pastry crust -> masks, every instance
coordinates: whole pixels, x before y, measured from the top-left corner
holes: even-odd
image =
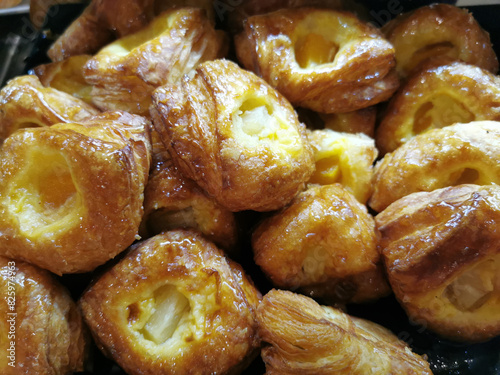
[[[483,120],[500,120],[500,82],[499,78],[484,70],[475,66],[459,62],[454,62],[444,66],[437,66],[425,67],[413,74],[394,96],[390,101],[387,109],[376,132],[376,143],[382,155],[393,151],[413,137],[430,129],[439,128],[457,123],[464,123]]]
[[[440,58],[444,56],[483,68],[494,74],[498,71],[498,61],[487,32],[483,30],[468,10],[448,4],[431,4],[400,15],[386,24],[382,29],[387,38],[393,45],[396,51],[396,67],[400,75],[406,76],[416,67],[429,58]]]
[[[10,135],[19,129],[31,127],[44,127],[53,125],[59,123],[78,122],[89,118],[100,113],[97,109],[81,100],[56,89],[43,87],[39,80],[36,76],[27,75],[14,78],[0,91],[0,144]]]
[[[395,201],[414,192],[435,190],[440,188],[468,183],[477,185],[500,184],[500,122],[486,121],[479,121],[466,124],[456,124],[440,129],[434,129],[413,138],[393,152],[385,155],[376,165],[373,183],[373,193],[369,201],[370,207],[379,212]]]
[[[409,315],[415,321],[424,322],[425,326],[442,336],[453,340],[474,342],[487,340],[500,334],[500,282],[499,273],[500,261],[499,232],[497,226],[500,219],[500,188],[496,185],[481,186],[473,185],[461,185],[427,192],[413,193],[393,203],[376,217],[377,226],[383,236],[380,244],[390,282],[396,296]]]
[[[377,157],[378,153],[373,139],[363,134],[353,134],[336,132],[330,129],[316,130],[309,133],[309,138],[313,147],[315,162],[315,171],[308,183],[315,184],[326,185],[335,183],[339,183],[346,188],[347,191],[354,195],[359,202],[366,203],[371,194],[372,190],[373,163]]]
[[[301,290],[313,296],[326,299],[329,303],[362,302],[379,298],[389,293],[389,287],[384,277],[377,248],[378,236],[373,218],[368,213],[366,207],[361,204],[339,184],[320,186],[313,186],[296,197],[289,206],[260,223],[252,235],[252,245],[256,262],[276,287]]]
[[[215,30],[212,23],[201,8],[181,8],[167,11],[158,16],[144,29],[113,42],[102,49],[85,65],[84,72],[85,80],[94,87],[91,93],[93,104],[104,110],[124,110],[131,113],[147,115],[151,104],[151,94],[155,88],[167,83],[174,83],[204,61],[222,57],[226,50],[226,40],[224,32]]]
[[[361,21],[354,15],[348,12],[322,9],[301,8],[299,9],[280,10],[269,14],[253,16],[247,19],[244,31],[235,37],[236,50],[239,61],[248,69],[254,71],[284,95],[292,104],[325,113],[349,112],[370,106],[386,100],[392,95],[399,85],[397,74],[393,69],[395,65],[394,50],[391,44],[385,40],[380,32],[370,25]]]
[[[0,299],[0,314],[4,317],[0,323],[0,348],[2,352],[0,359],[0,370],[3,375],[27,374],[31,375],[38,374],[63,375],[84,370],[84,363],[87,356],[89,340],[88,332],[84,326],[80,312],[66,289],[53,278],[47,271],[39,269],[27,263],[12,260],[0,256],[0,286],[4,292],[5,297]]]
[[[373,374],[399,374],[403,375],[424,374],[431,375],[429,364],[421,357],[413,353],[407,345],[388,330],[374,323],[348,315],[339,310],[326,306],[321,306],[310,298],[286,291],[271,290],[264,298],[257,311],[259,326],[259,333],[263,341],[270,345],[263,348],[262,357],[266,365],[266,375],[285,374],[309,375],[338,374],[352,375]]]
[[[47,128],[35,128],[18,131],[6,140],[0,152],[0,253],[16,259],[22,259],[58,274],[89,271],[117,255],[135,240],[143,212],[142,207],[144,187],[147,180],[150,160],[149,139],[145,129],[149,122],[144,118],[123,113],[107,113],[78,124],[60,124]]]
[[[240,268],[227,261],[222,252],[196,232],[177,230],[158,235],[137,245],[115,266],[99,278],[83,295],[80,302],[84,317],[99,346],[109,355],[129,374],[230,374],[259,347],[254,302],[260,302],[261,295],[242,273]]]
[[[156,90],[153,99],[152,117],[155,127],[177,166],[184,176],[193,180],[221,205],[232,211],[252,210],[267,211],[278,209],[288,203],[303,186],[313,172],[314,166],[311,147],[308,141],[304,125],[300,123],[293,108],[286,99],[255,75],[238,67],[235,63],[225,60],[216,60],[201,64],[192,79],[186,76],[178,85],[166,85]]]

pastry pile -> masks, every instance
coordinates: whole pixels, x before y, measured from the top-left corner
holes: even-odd
[[[427,6],[399,16],[380,29],[366,21],[359,9],[349,9],[340,1],[247,1],[216,22],[212,1],[94,0],[48,50],[52,61],[10,81],[0,92],[0,285],[15,285],[18,341],[17,364],[30,373],[65,374],[84,370],[91,341],[129,374],[238,374],[261,354],[268,374],[432,374],[428,361],[383,326],[348,315],[350,304],[368,303],[393,293],[410,318],[446,339],[477,343],[500,335],[500,166],[500,80],[496,75],[499,65],[487,34],[466,10],[443,4]],[[87,273],[94,279],[74,300],[55,275]],[[16,374],[8,362],[0,361],[0,373]],[[7,337],[10,327],[2,321],[0,335]],[[5,317],[11,306],[3,302],[0,311]],[[266,280],[250,279],[262,273]]]

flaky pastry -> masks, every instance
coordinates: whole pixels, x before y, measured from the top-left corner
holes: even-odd
[[[61,91],[51,88],[45,88],[36,76],[27,75],[14,78],[0,91],[0,144],[10,135],[19,129],[33,127],[39,127],[50,126],[58,123],[79,122],[99,113],[97,109],[81,100]]]
[[[413,192],[430,191],[445,187],[469,183],[469,184],[484,185],[493,183],[500,184],[500,122],[486,121],[477,121],[466,124],[456,124],[440,129],[434,129],[416,136],[393,152],[387,154],[376,165],[373,183],[373,193],[368,204],[376,211],[380,212],[393,202]]]
[[[278,209],[288,203],[303,186],[313,172],[314,166],[311,147],[307,138],[305,126],[298,121],[297,115],[288,101],[264,81],[252,73],[239,68],[235,63],[225,60],[216,60],[201,64],[192,78],[185,76],[179,84],[164,86],[156,90],[153,99],[154,105],[152,111],[153,122],[163,142],[168,149],[176,165],[185,176],[195,181],[221,205],[232,211],[250,210],[267,211]]]
[[[329,303],[360,302],[376,299],[389,293],[389,287],[383,275],[379,253],[377,249],[378,235],[373,218],[369,214],[365,206],[360,203],[339,184],[320,186],[311,186],[308,190],[297,195],[290,205],[261,222],[252,235],[252,245],[255,261],[276,287],[300,290],[312,296],[326,299]]]
[[[394,50],[391,44],[385,40],[380,32],[370,25],[361,21],[353,14],[347,12],[323,9],[301,8],[278,11],[263,15],[252,16],[246,20],[244,31],[235,37],[236,50],[239,61],[248,69],[254,71],[284,95],[293,104],[324,113],[348,112],[370,106],[386,100],[392,95],[399,85],[397,74],[394,69],[395,63]]]
[[[414,193],[398,200],[390,205],[376,217],[377,226],[382,235],[380,245],[390,282],[394,293],[413,321],[423,322],[424,326],[449,339],[469,342],[484,341],[500,334],[500,233],[497,226],[500,221],[500,186],[459,185],[427,192]]]
[[[262,348],[262,357],[266,365],[266,374],[271,375],[285,374],[310,375],[336,374],[355,375],[375,374],[380,375],[414,375],[421,374],[432,375],[427,361],[411,351],[409,347],[391,332],[378,324],[351,316],[330,306],[321,306],[310,298],[287,291],[271,290],[264,297],[257,311],[259,326],[259,333],[266,345]]]
[[[482,120],[500,120],[500,79],[485,70],[475,66],[459,62],[454,62],[444,66],[433,66],[416,71],[392,98],[376,132],[376,143],[381,154],[393,151],[414,136],[434,128],[439,128],[457,123],[464,123]]]
[[[64,375],[83,370],[87,355],[89,339],[87,330],[84,326],[80,312],[67,291],[50,273],[24,262],[11,260],[0,256],[0,285],[5,296],[0,299],[0,313],[3,317],[0,322],[0,349],[3,353],[0,357],[0,372],[4,375]]]
[[[147,114],[151,103],[151,94],[155,88],[167,83],[174,83],[202,62],[224,56],[226,48],[226,40],[224,32],[215,30],[212,23],[200,8],[182,8],[167,11],[158,16],[146,27],[135,33],[122,38],[106,46],[87,62],[84,69],[85,80],[94,86],[91,93],[93,103],[101,109],[114,110],[124,110],[137,114]]]
[[[259,345],[255,315],[256,304],[260,301],[260,294],[237,266],[227,260],[219,249],[196,232],[178,230],[164,233],[138,244],[116,265],[97,280],[83,295],[80,302],[84,317],[98,345],[129,374],[234,374],[255,351]]]
[[[309,138],[314,151],[315,165],[315,170],[308,183],[324,185],[338,183],[342,185],[362,203],[366,203],[371,194],[372,188],[373,164],[378,154],[375,143],[373,139],[363,134],[356,134],[342,133],[328,129],[314,130],[309,133]]]
[[[136,238],[142,215],[143,193],[149,170],[150,147],[146,128],[149,122],[144,118],[124,113],[105,113],[81,123],[58,124],[51,127],[23,129],[8,137],[0,151],[0,254],[30,262],[58,274],[89,271],[113,257],[129,246]]]
[[[495,74],[498,69],[498,61],[487,32],[483,30],[468,10],[448,4],[432,4],[398,16],[386,24],[382,29],[387,38],[393,45],[396,51],[396,67],[401,76],[407,76],[410,71],[429,58],[440,58],[444,56],[478,66]]]

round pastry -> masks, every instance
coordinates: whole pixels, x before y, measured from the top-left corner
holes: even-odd
[[[116,265],[100,277],[82,296],[80,304],[85,319],[98,345],[129,374],[224,374],[237,373],[256,352],[259,345],[255,315],[256,303],[260,302],[260,295],[247,278],[241,273],[241,269],[226,260],[222,252],[196,232],[177,230],[158,235],[137,245]]]
[[[214,60],[200,65],[192,78],[185,76],[178,85],[166,85],[156,90],[153,99],[152,117],[154,125],[177,166],[183,175],[193,180],[221,205],[232,211],[252,210],[269,211],[280,208],[290,201],[302,188],[314,170],[312,152],[304,125],[299,122],[295,111],[288,101],[260,78],[227,60]]]
[[[500,120],[500,79],[485,70],[472,65],[459,62],[454,62],[444,66],[432,66],[428,68],[423,68],[411,76],[390,101],[387,109],[376,132],[376,144],[382,154],[393,151],[414,136],[434,128],[439,128],[457,123],[464,123],[482,120]]]
[[[39,80],[36,76],[27,75],[17,77],[9,81],[7,85],[0,90],[0,144],[10,135],[19,129],[32,127],[45,126],[50,126],[58,123],[79,122],[99,113],[97,109],[81,100],[56,89],[43,87]]]
[[[375,323],[348,315],[337,309],[327,306],[321,306],[310,298],[287,291],[271,290],[264,297],[257,311],[259,326],[259,333],[265,343],[261,353],[266,366],[266,374],[327,375],[325,374],[354,375],[374,374],[381,375],[397,374],[402,375],[432,375],[427,361],[411,351],[407,344],[397,338],[392,332]]]
[[[500,185],[500,122],[486,121],[479,121],[466,124],[456,124],[440,129],[434,129],[413,138],[393,152],[387,154],[376,165],[373,183],[373,193],[368,203],[375,211],[380,212],[393,202],[413,192],[430,191],[445,187],[468,183],[479,185],[484,185],[494,183]]]
[[[444,56],[456,60],[460,60],[466,63],[478,66],[495,74],[498,69],[498,61],[487,32],[483,30],[469,11],[449,4],[432,4],[398,16],[386,24],[382,29],[387,38],[393,45],[396,51],[396,67],[401,76],[407,76],[410,71],[429,58],[440,58]]]
[[[359,202],[366,203],[371,194],[372,186],[373,164],[378,154],[375,143],[373,139],[363,134],[357,134],[341,133],[329,129],[315,130],[309,133],[309,138],[313,147],[316,168],[308,183],[324,185],[338,183],[345,187],[347,191],[354,195]]]
[[[329,303],[360,302],[377,299],[389,293],[389,287],[384,277],[377,248],[378,236],[373,218],[369,214],[365,206],[360,203],[339,184],[320,186],[313,186],[298,195],[289,206],[260,223],[252,235],[252,245],[256,262],[277,288],[298,289],[312,296],[324,298]]]
[[[414,193],[396,201],[375,217],[377,226],[382,235],[380,245],[392,289],[412,320],[422,322],[428,328],[451,340],[474,342],[487,340],[500,334],[500,246],[500,232],[497,227],[500,220],[500,187],[496,185],[479,186],[475,185],[460,185],[427,192]]]
[[[3,353],[0,357],[0,372],[5,375],[38,374],[64,375],[84,370],[84,363],[86,359],[89,340],[88,333],[84,326],[80,312],[65,288],[55,280],[49,272],[37,268],[27,263],[12,260],[0,256],[0,286],[4,296],[0,300],[0,313],[2,317],[0,324],[0,349]]]
[[[146,119],[124,113],[106,113],[79,124],[60,124],[44,128],[33,128],[20,130],[7,139],[0,151],[0,254],[30,262],[58,274],[89,271],[110,259],[129,246],[136,238],[142,215],[143,193],[149,170],[149,140],[145,130],[148,124]]]
[[[393,69],[395,65],[394,50],[391,44],[385,40],[380,32],[370,25],[361,21],[352,13],[323,9],[301,8],[295,9],[281,10],[268,14],[253,16],[246,20],[244,31],[235,37],[236,50],[239,61],[248,69],[254,71],[284,95],[292,104],[325,113],[348,112],[367,107],[386,100],[393,95],[399,84],[397,73]]]
[[[85,81],[94,86],[91,93],[93,104],[104,110],[123,110],[137,114],[148,114],[152,93],[155,88],[167,83],[174,83],[202,62],[224,56],[226,46],[224,32],[215,30],[212,23],[201,8],[182,8],[167,11],[158,16],[146,27],[137,32],[122,38],[106,46],[87,62],[84,69]]]

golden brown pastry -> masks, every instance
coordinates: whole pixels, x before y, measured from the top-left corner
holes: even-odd
[[[91,95],[92,86],[85,81],[83,74],[83,69],[86,63],[92,57],[89,55],[76,55],[61,61],[40,65],[33,69],[34,74],[38,77],[41,83],[46,87],[51,87],[72,95],[90,104],[92,103],[91,99]]]
[[[47,271],[39,269],[27,263],[0,257],[0,286],[3,296],[0,300],[0,349],[3,353],[0,357],[0,372],[4,375],[64,375],[83,370],[85,360],[87,355],[89,339],[87,331],[83,324],[81,314],[66,289],[53,278]]]
[[[500,79],[485,70],[472,65],[459,62],[454,62],[447,65],[422,69],[411,76],[390,101],[386,112],[376,132],[376,143],[382,155],[393,151],[413,137],[430,129],[439,128],[457,123],[464,123],[482,120],[500,120]]]
[[[149,140],[145,130],[149,122],[144,118],[124,113],[106,113],[81,123],[58,124],[51,127],[24,129],[17,132],[7,139],[0,151],[0,254],[30,262],[58,274],[89,271],[109,260],[129,246],[136,238],[143,212],[142,208],[144,187],[147,181],[150,159]]]
[[[265,296],[257,311],[259,326],[259,333],[265,343],[269,344],[262,349],[262,357],[266,365],[266,375],[284,374],[311,375],[336,374],[355,375],[374,374],[381,375],[385,374],[412,375],[422,374],[431,375],[432,373],[426,360],[411,351],[409,347],[391,332],[378,324],[348,315],[341,311],[328,306],[321,306],[310,298],[286,291],[272,290]]]
[[[360,302],[376,299],[389,293],[389,288],[382,271],[379,253],[377,249],[378,235],[373,218],[369,214],[365,206],[360,203],[339,184],[320,186],[313,186],[296,197],[289,206],[260,223],[252,235],[252,244],[255,261],[276,287],[300,290],[313,296],[326,299],[329,303]]]
[[[319,114],[324,123],[324,127],[338,132],[353,133],[353,134],[362,133],[374,139],[374,137],[377,112],[376,107],[372,106],[351,112],[331,114]]]
[[[497,226],[500,221],[500,187],[496,185],[481,186],[475,185],[460,185],[427,192],[413,193],[395,202],[376,216],[376,224],[383,236],[380,244],[390,282],[396,296],[411,318],[415,321],[424,322],[425,326],[442,336],[453,340],[474,342],[487,340],[500,334],[500,245],[500,233]]]
[[[254,71],[284,95],[293,104],[324,113],[349,112],[370,106],[386,100],[392,95],[399,85],[397,74],[393,69],[395,65],[394,50],[391,44],[385,40],[380,32],[370,25],[361,21],[353,14],[346,12],[322,9],[302,8],[283,10],[263,15],[253,16],[247,19],[244,31],[236,36],[235,42],[238,59],[246,68]]]
[[[314,166],[311,149],[304,126],[298,120],[297,115],[288,101],[271,87],[252,73],[239,68],[235,63],[225,60],[217,60],[201,64],[192,78],[185,76],[178,85],[166,85],[156,90],[153,99],[152,117],[155,127],[181,173],[196,182],[221,205],[232,211],[252,210],[267,211],[278,209],[288,203],[303,186],[313,172]]]
[[[407,76],[410,71],[429,58],[439,58],[444,56],[478,66],[493,73],[498,71],[498,61],[487,32],[483,30],[469,11],[449,4],[432,4],[398,16],[386,24],[382,29],[388,40],[394,45],[396,52],[396,67],[401,76]]]
[[[260,301],[259,293],[242,273],[240,268],[228,262],[221,251],[200,235],[192,231],[176,230],[158,235],[133,247],[124,259],[103,275],[83,295],[80,302],[84,317],[98,345],[129,374],[230,374],[247,361],[259,346],[254,302]]]
[[[372,188],[373,164],[378,154],[375,143],[373,139],[363,134],[356,134],[342,133],[327,129],[321,130],[314,130],[309,133],[309,138],[314,151],[315,164],[316,164],[315,170],[308,183],[324,185],[336,183],[341,183],[360,203],[366,203],[371,194]]]
[[[388,154],[376,165],[373,183],[373,193],[368,204],[376,211],[380,212],[393,202],[413,192],[430,191],[448,186],[458,185],[467,183],[480,185],[484,185],[493,183],[500,184],[500,122],[486,121],[478,121],[465,124],[456,124],[440,129],[434,129],[413,138],[393,152]]]
[[[27,75],[17,77],[9,81],[7,85],[0,90],[0,144],[10,135],[19,129],[31,127],[39,127],[50,126],[58,123],[79,122],[99,113],[97,109],[81,100],[56,89],[43,87],[39,80],[36,76]]]
[[[85,80],[94,87],[91,93],[93,103],[101,109],[114,110],[124,110],[137,114],[147,114],[151,103],[151,94],[155,88],[167,83],[174,83],[197,66],[201,62],[223,56],[226,48],[225,35],[222,31],[216,31],[202,9],[195,8],[184,8],[167,11],[158,16],[144,29],[113,42],[102,49],[85,65],[84,72]]]

